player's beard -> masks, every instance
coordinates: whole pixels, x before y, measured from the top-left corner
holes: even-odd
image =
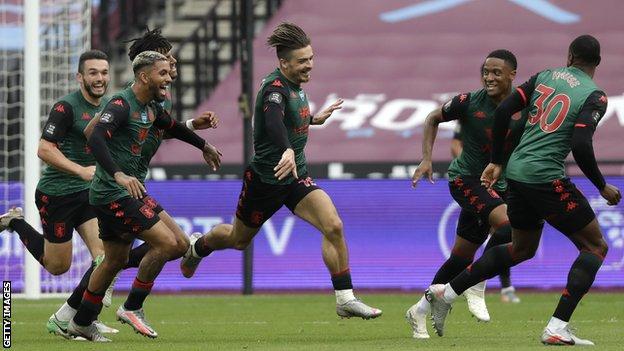
[[[160,91],[160,86],[158,85],[153,85],[151,86],[152,96],[154,97],[153,101],[154,100],[158,102],[163,102],[166,98],[166,96],[161,96]]]
[[[98,99],[102,97],[106,94],[107,88],[107,82],[104,82],[102,83],[103,87],[103,91],[101,94],[97,93],[94,92],[92,86],[96,83],[88,84],[84,84],[85,91],[86,91],[89,96],[95,99]]]

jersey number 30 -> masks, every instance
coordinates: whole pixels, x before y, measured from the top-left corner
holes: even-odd
[[[551,133],[557,130],[563,122],[569,111],[570,105],[570,97],[562,93],[556,95],[544,106],[546,100],[554,93],[555,89],[545,85],[540,84],[534,89],[541,94],[536,100],[534,104],[537,109],[536,113],[530,112],[528,121],[532,126],[538,122],[540,123],[540,129],[546,133]],[[549,117],[558,104],[561,105],[554,119],[549,123],[548,121]]]

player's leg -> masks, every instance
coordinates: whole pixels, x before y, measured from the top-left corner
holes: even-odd
[[[0,231],[8,230],[16,232],[24,246],[38,262],[42,263],[41,258],[43,257],[44,249],[44,236],[40,233],[24,220],[23,212],[22,208],[17,207],[11,209],[6,213],[0,216]]]
[[[230,249],[244,250],[253,239],[264,222],[270,218],[282,205],[287,194],[288,187],[283,185],[266,184],[261,181],[259,176],[248,167],[244,173],[242,187],[233,224],[221,224],[217,225],[204,235],[192,234],[190,240],[190,246],[180,263],[180,268],[184,277],[192,277],[202,258],[217,250]]]
[[[150,325],[145,318],[143,310],[143,304],[145,300],[150,293],[156,278],[160,273],[167,261],[181,257],[185,253],[187,246],[180,245],[176,239],[176,234],[157,216],[152,212],[145,216],[159,220],[155,224],[142,226],[146,229],[141,232],[139,237],[149,244],[150,248],[141,261],[138,271],[127,298],[125,302],[117,311],[118,320],[131,325],[135,331],[149,337],[153,338],[157,337],[157,333]]]
[[[539,244],[543,225],[542,216],[532,207],[536,199],[540,200],[540,192],[509,180],[508,212],[512,227],[512,243],[494,247],[487,251],[476,261],[446,285],[432,285],[426,292],[428,300],[432,302],[432,314],[434,321],[434,327],[439,335],[443,335],[444,321],[450,308],[450,304],[456,299],[457,295],[462,293],[469,288],[479,282],[493,277],[508,268],[533,257]]]
[[[337,312],[339,316],[348,318],[354,316],[366,319],[380,317],[383,311],[368,306],[354,297],[350,273],[348,252],[344,234],[343,224],[331,199],[323,190],[310,181],[309,183],[295,183],[286,201],[286,205],[299,217],[311,224],[323,234],[322,247],[322,254],[325,264],[331,275],[332,284],[335,290],[337,305]]]
[[[511,226],[506,213],[507,209],[506,204],[490,212],[490,222],[492,229],[492,233],[490,239],[487,244],[484,251],[486,251],[494,247],[511,242]],[[511,284],[510,269],[505,269],[498,275],[501,283],[501,299],[503,302],[514,303],[519,303],[520,300],[516,294],[515,289]]]
[[[83,295],[81,303],[76,313],[68,325],[67,330],[69,335],[83,337],[90,341],[101,342],[106,342],[110,340],[102,336],[94,322],[101,311],[102,307],[102,299],[106,290],[109,286],[116,275],[126,264],[129,251],[131,247],[131,241],[112,236],[103,236],[105,256],[103,260],[93,271],[90,276],[87,288]]]
[[[567,178],[553,182],[554,192],[557,196],[555,200],[548,204],[550,209],[558,215],[548,217],[551,225],[568,236],[579,250],[579,254],[572,265],[567,278],[567,283],[556,308],[542,336],[542,342],[549,344],[564,345],[568,344],[583,345],[594,345],[591,341],[578,338],[568,329],[568,322],[581,299],[589,290],[601,265],[608,251],[608,247],[601,232],[600,227],[594,213],[586,199]]]

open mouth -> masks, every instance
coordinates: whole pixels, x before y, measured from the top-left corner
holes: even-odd
[[[168,85],[163,85],[159,86],[159,95],[162,97],[166,97]]]

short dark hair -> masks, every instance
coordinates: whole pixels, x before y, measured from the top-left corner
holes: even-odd
[[[515,56],[511,51],[504,49],[498,49],[489,53],[486,58],[497,58],[502,60],[509,64],[513,70],[517,70],[517,60]]]
[[[128,54],[130,61],[133,61],[138,54],[145,51],[154,51],[165,54],[172,49],[172,45],[166,38],[161,35],[161,30],[158,28],[150,31],[148,27],[145,32],[141,38],[134,38],[124,42],[127,43],[133,42],[132,43],[128,51]]]
[[[139,72],[144,68],[152,66],[159,61],[168,61],[166,57],[162,54],[158,52],[154,51],[145,51],[138,54],[135,58],[132,63],[133,71],[135,75]]]
[[[108,62],[109,60],[107,55],[103,52],[99,50],[90,50],[81,54],[79,58],[78,72],[82,74],[84,73],[84,62],[88,60],[95,59],[105,60]]]
[[[601,60],[600,51],[600,44],[598,40],[594,37],[586,34],[587,35],[582,35],[574,39],[571,43],[569,47],[569,53],[572,54],[572,61],[579,64],[593,66],[598,66]]]
[[[311,43],[310,39],[304,31],[298,26],[293,23],[287,22],[282,22],[274,29],[272,33],[267,39],[267,45],[276,48],[277,57],[281,59],[287,59],[291,51],[307,47]]]

